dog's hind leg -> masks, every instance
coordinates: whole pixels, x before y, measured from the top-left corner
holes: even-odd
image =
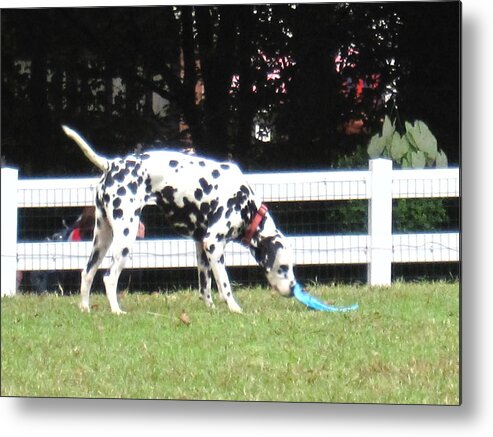
[[[113,236],[111,228],[107,220],[100,211],[96,207],[96,225],[94,229],[94,234],[92,251],[87,266],[81,271],[81,297],[80,308],[84,311],[90,312],[89,298],[91,287],[96,273],[112,241]]]
[[[209,242],[204,240],[203,247],[212,270],[221,299],[227,303],[230,312],[242,313],[241,308],[236,301],[233,295],[232,290],[225,265],[224,254],[224,244],[215,240]]]
[[[106,291],[106,295],[111,307],[111,311],[116,314],[124,314],[119,305],[117,297],[117,290],[118,280],[123,269],[130,252],[131,247],[136,238],[139,224],[139,217],[135,216],[129,221],[122,219],[114,220],[112,225],[114,238],[112,248],[112,260],[110,268],[108,272],[103,279]]]
[[[200,294],[202,299],[209,308],[214,308],[211,291],[212,273],[208,258],[203,248],[203,242],[196,242],[197,267],[198,271],[198,276],[199,288]]]

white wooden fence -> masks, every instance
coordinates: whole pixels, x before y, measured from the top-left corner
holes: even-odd
[[[392,161],[383,159],[371,160],[368,171],[334,171],[263,173],[248,174],[247,178],[253,189],[266,203],[272,202],[295,201],[299,202],[363,199],[369,200],[368,235],[315,235],[289,236],[296,258],[296,265],[329,264],[368,264],[368,284],[376,286],[391,285],[391,262],[405,263],[416,262],[454,262],[460,260],[459,232],[443,232],[404,234],[392,234],[392,198],[459,197],[459,169],[392,170]],[[91,242],[17,242],[17,208],[81,207],[93,204],[94,194],[97,178],[49,179],[18,179],[17,169],[1,168],[1,295],[14,295],[16,291],[16,271],[83,269],[91,251]],[[127,268],[155,268],[192,267],[196,265],[195,246],[191,239],[142,239],[134,245]],[[256,264],[247,248],[231,243],[227,248],[226,265],[247,266]],[[110,258],[108,254],[101,267],[107,268]]]

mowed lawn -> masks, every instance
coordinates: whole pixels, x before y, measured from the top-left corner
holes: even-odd
[[[111,315],[105,295],[92,294],[90,315],[78,310],[78,296],[22,295],[1,300],[1,396],[234,400],[358,403],[455,404],[460,403],[459,288],[457,283],[431,283],[397,283],[389,288],[370,288],[366,286],[312,286],[310,293],[335,305],[359,303],[360,308],[354,313],[328,313],[309,310],[294,299],[287,299],[263,288],[237,289],[236,296],[245,313],[241,315],[229,313],[225,305],[217,301],[215,310],[208,310],[193,290],[169,294],[129,294],[121,297],[121,307],[129,313],[122,316]],[[180,319],[184,310],[189,319],[189,325]]]

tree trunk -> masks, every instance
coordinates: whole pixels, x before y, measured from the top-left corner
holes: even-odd
[[[185,123],[188,125],[193,143],[200,149],[206,144],[202,122],[200,115],[200,109],[196,103],[196,98],[195,89],[197,82],[196,62],[194,36],[192,11],[192,7],[186,6],[181,8],[182,36],[183,62],[182,85],[177,96],[184,115]]]
[[[205,123],[207,135],[207,143],[209,151],[213,154],[225,158],[228,152],[229,138],[228,129],[230,116],[229,99],[229,92],[233,72],[236,35],[236,18],[239,6],[222,6],[216,45],[213,44],[213,31],[211,15],[211,9],[207,7],[197,7],[197,20],[199,33],[200,53],[200,63],[203,75],[205,94],[204,106],[205,112]]]
[[[245,6],[240,9],[239,36],[239,53],[240,57],[239,64],[239,74],[240,78],[239,89],[238,127],[236,141],[237,152],[248,156],[250,151],[252,136],[252,128],[253,118],[255,114],[255,105],[254,96],[252,92],[252,80],[253,82],[251,61],[253,54],[252,36],[253,16],[252,6]]]

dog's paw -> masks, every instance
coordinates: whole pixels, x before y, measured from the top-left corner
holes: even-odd
[[[80,304],[79,306],[79,310],[80,308],[81,312],[86,313],[90,313],[90,308],[89,306],[84,304]]]
[[[122,310],[118,308],[119,309],[116,309],[112,310],[112,313],[118,315],[123,315],[127,314],[127,312]]]
[[[230,311],[230,312],[240,314],[244,313],[243,312],[241,308],[238,304],[234,303],[228,303],[228,307]]]

